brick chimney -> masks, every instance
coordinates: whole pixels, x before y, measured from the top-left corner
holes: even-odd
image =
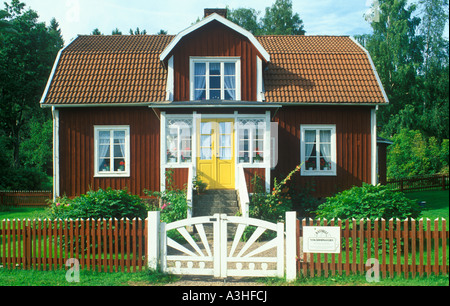
[[[227,18],[227,9],[213,8],[205,8],[204,11],[204,17],[206,17],[214,13],[216,13],[220,15],[225,18]]]

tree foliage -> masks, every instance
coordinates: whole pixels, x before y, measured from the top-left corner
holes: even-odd
[[[435,137],[426,138],[420,131],[416,130],[403,129],[393,137],[394,144],[388,147],[388,157],[389,163],[387,169],[387,174],[389,178],[398,178],[437,173],[448,173],[449,169],[449,140],[447,139],[440,141]]]
[[[449,79],[448,40],[443,38],[443,34],[445,23],[448,17],[448,0],[423,0],[408,5],[408,0],[379,0],[379,18],[371,21],[373,33],[356,37],[368,50],[373,60],[390,102],[388,106],[384,106],[379,109],[378,122],[385,137],[390,137],[400,132],[404,128],[419,130],[427,137],[436,137],[440,140],[449,138],[449,119],[448,115],[449,105]]]
[[[58,22],[53,18],[48,26],[38,20],[38,13],[28,8],[18,0],[12,0],[11,3],[5,3],[4,9],[0,10],[0,16],[2,24],[6,24],[14,31],[4,31],[2,26],[0,42],[0,131],[2,159],[6,159],[8,164],[17,170],[25,166],[24,154],[20,152],[22,143],[30,138],[30,124],[42,125],[46,120],[50,119],[50,114],[48,110],[42,110],[39,106],[39,102],[44,90],[57,54],[64,44]],[[17,173],[21,171],[11,171]]]
[[[260,12],[250,8],[240,8],[232,10],[228,9],[228,19],[246,29],[255,35],[304,35],[305,33],[303,22],[298,13],[294,13],[292,7],[292,0],[276,0],[274,4],[270,7],[266,7],[265,14],[262,18],[259,18]]]

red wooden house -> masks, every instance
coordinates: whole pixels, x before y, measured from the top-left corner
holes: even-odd
[[[274,177],[286,174],[302,163],[297,179],[301,184],[314,183],[317,196],[326,196],[364,182],[376,184],[377,157],[376,112],[378,106],[387,104],[388,100],[368,52],[351,37],[343,36],[255,36],[218,14],[214,13],[176,35],[147,35],[79,36],[60,51],[41,101],[42,107],[52,107],[54,122],[54,194],[73,196],[85,193],[90,189],[127,187],[130,192],[144,196],[143,189],[160,190],[165,188],[165,171],[173,168],[176,182],[182,185],[198,174],[210,189],[236,189],[256,173],[264,179],[268,189]]]

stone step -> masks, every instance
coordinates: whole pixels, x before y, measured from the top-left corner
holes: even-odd
[[[230,216],[236,215],[239,210],[237,195],[235,190],[208,190],[203,194],[194,196],[193,203],[193,217],[202,216],[211,216],[218,213],[222,214],[226,214]]]
[[[205,201],[230,201],[237,200],[237,196],[236,193],[231,194],[217,193],[208,193],[210,194],[205,193],[207,194],[195,195],[194,196],[194,200]]]
[[[238,207],[238,201],[224,201],[226,200],[218,201],[208,201],[202,200],[200,201],[194,201],[196,207],[200,208],[211,207],[221,208],[228,207]]]
[[[239,207],[206,207],[201,209],[197,208],[194,207],[193,214],[194,217],[203,216],[212,216],[215,214],[227,214],[228,216],[232,216],[236,215],[239,211]]]

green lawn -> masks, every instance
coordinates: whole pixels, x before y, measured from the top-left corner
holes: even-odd
[[[15,207],[13,208],[8,209],[10,210],[4,211],[0,210],[0,220],[7,219],[13,220],[14,219],[36,219],[41,218],[41,219],[45,218],[47,208],[23,207]]]
[[[153,286],[162,285],[178,281],[181,277],[173,275],[165,275],[160,273],[145,271],[134,273],[108,273],[82,270],[80,273],[80,282],[68,282],[66,279],[67,272],[63,270],[49,271],[17,270],[6,270],[0,268],[0,286]],[[291,283],[287,283],[284,279],[278,278],[266,278],[256,279],[254,280],[268,286],[449,286],[449,280],[448,276],[434,276],[411,279],[406,279],[402,277],[396,277],[393,279],[382,279],[381,277],[379,282],[367,282],[365,276],[354,275],[348,276],[339,276],[338,275],[329,277],[305,278],[301,277]]]
[[[420,217],[425,219],[428,218],[432,220],[432,222],[437,218],[442,218],[446,219],[447,223],[446,228],[449,229],[449,191],[436,190],[438,191],[426,191],[406,193],[405,194],[408,198],[413,199],[419,201],[426,201],[426,206],[422,213]]]

